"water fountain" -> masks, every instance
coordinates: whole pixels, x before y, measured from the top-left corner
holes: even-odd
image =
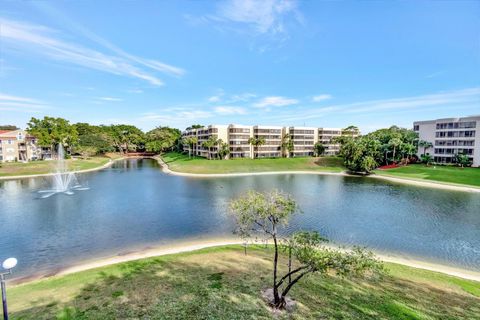
[[[47,198],[56,194],[62,193],[68,195],[73,195],[75,190],[76,191],[88,190],[89,188],[81,185],[78,180],[74,172],[68,172],[68,168],[66,166],[65,156],[65,152],[62,144],[59,143],[57,153],[57,160],[55,160],[55,169],[56,173],[53,175],[52,188],[50,189],[38,191],[42,194],[41,198]]]

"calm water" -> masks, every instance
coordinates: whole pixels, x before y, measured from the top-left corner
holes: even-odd
[[[303,212],[294,218],[289,226],[290,230],[302,228],[318,231],[338,243],[365,245],[377,251],[480,270],[480,194],[447,191],[400,185],[368,179],[332,176],[300,175],[281,175],[223,178],[189,178],[165,175],[154,160],[137,160],[133,159],[116,163],[112,168],[80,176],[80,180],[91,188],[71,196],[61,194],[45,199],[39,199],[37,191],[48,187],[49,177],[0,182],[0,260],[13,255],[20,261],[15,274],[21,276],[47,272],[92,258],[115,254],[120,254],[154,245],[166,244],[181,240],[196,238],[230,237],[233,226],[230,219],[225,213],[228,201],[248,189],[265,190],[277,188],[292,194],[297,200]]]

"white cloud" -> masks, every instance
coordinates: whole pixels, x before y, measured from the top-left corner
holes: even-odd
[[[119,102],[123,101],[123,99],[114,97],[98,97],[99,100],[106,101],[115,102]]]
[[[270,96],[264,98],[258,102],[254,104],[255,107],[264,108],[280,106],[286,106],[291,105],[298,104],[299,101],[295,99],[288,98],[280,96]]]
[[[132,90],[127,90],[127,92],[132,93],[136,93],[138,94],[143,93],[143,90],[139,89],[130,89]]]
[[[285,21],[292,14],[298,19],[299,15],[297,8],[297,2],[292,0],[230,0],[224,2],[219,5],[216,16],[211,17],[211,19],[223,22],[229,22],[246,25],[252,28],[256,34],[276,34],[286,32]]]
[[[211,102],[219,102],[221,100],[220,96],[212,96],[208,98],[208,101]]]
[[[115,53],[117,55],[111,55],[79,45],[64,41],[59,38],[59,32],[46,27],[17,21],[7,20],[2,18],[0,21],[2,25],[2,37],[5,47],[10,46],[16,49],[20,48],[23,52],[29,50],[39,54],[44,55],[54,60],[61,61],[117,75],[126,76],[144,80],[155,86],[159,86],[163,85],[163,81],[154,74],[150,70],[181,76],[185,70],[157,61],[138,57],[127,53],[98,37],[94,40]],[[94,35],[89,33],[89,39],[93,39]],[[141,67],[146,67],[150,69],[149,71]]]
[[[410,110],[410,112],[414,111],[429,110],[434,109],[437,111],[443,109],[448,109],[453,111],[460,105],[464,107],[469,106],[476,106],[480,105],[480,87],[471,88],[410,97],[375,100],[336,105],[332,105],[320,108],[310,108],[303,111],[304,112],[297,111],[295,115],[282,115],[276,116],[273,118],[291,121],[320,118],[332,113],[339,114],[381,114],[381,112],[396,112]]]
[[[332,97],[331,95],[327,94],[323,94],[319,95],[312,97],[312,101],[315,102],[319,102],[331,99]]]
[[[0,110],[5,111],[21,112],[32,113],[36,113],[46,109],[52,108],[46,103],[39,100],[34,99],[25,97],[16,96],[5,94],[0,93]]]
[[[217,106],[219,107],[215,107],[214,110],[215,112],[221,115],[242,115],[247,114],[247,112],[244,108],[240,107],[230,106]]]
[[[246,102],[256,97],[257,95],[250,93],[244,93],[240,94],[232,95],[228,101],[228,103],[242,102]]]

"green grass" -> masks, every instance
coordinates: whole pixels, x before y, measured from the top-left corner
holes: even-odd
[[[189,158],[188,155],[173,152],[162,155],[162,158],[172,171],[191,173],[202,173],[206,174],[221,173],[269,172],[276,171],[316,171],[341,172],[345,170],[341,158],[335,157],[322,157],[318,158],[314,157],[290,158],[256,159],[241,159],[219,160],[208,160],[203,158],[195,157]]]
[[[12,319],[216,319],[272,319],[272,314],[260,298],[261,290],[268,287],[271,281],[271,250],[259,246],[249,247],[246,257],[241,246],[227,246],[205,249],[193,252],[151,258],[109,266],[60,277],[56,277],[14,287],[9,286],[8,295]],[[310,275],[291,290],[291,296],[298,301],[298,308],[291,314],[282,314],[276,319],[480,319],[480,283],[461,279],[442,274],[388,263],[389,274],[379,279],[345,279],[335,276]],[[280,265],[283,272],[287,261],[282,256]]]
[[[5,176],[10,176],[31,175],[51,173],[55,171],[54,169],[55,163],[54,161],[33,161],[25,163],[17,162],[0,163],[0,177]],[[94,157],[86,159],[77,159],[73,160],[71,159],[66,161],[67,165],[69,171],[74,171],[90,169],[101,167],[109,161],[109,157]]]
[[[376,170],[375,173],[379,175],[390,176],[394,177],[427,180],[439,182],[458,184],[474,186],[480,187],[480,168],[464,168],[449,166],[426,166],[422,164],[415,164],[387,170]]]

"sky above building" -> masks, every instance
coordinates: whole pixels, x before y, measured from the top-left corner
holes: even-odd
[[[2,1],[0,8],[0,124],[14,124],[24,128],[31,117],[53,116],[66,118],[73,122],[88,122],[96,124],[128,123],[146,130],[167,125],[183,129],[192,124],[243,124],[300,125],[324,127],[343,127],[356,124],[364,132],[392,125],[411,127],[413,121],[480,114],[480,1],[288,1],[282,0],[246,1]]]

